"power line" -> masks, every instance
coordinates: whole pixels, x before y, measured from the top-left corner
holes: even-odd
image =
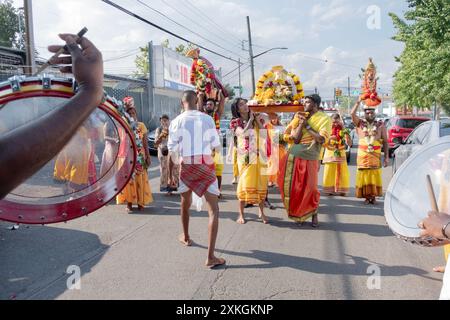
[[[225,78],[229,78],[226,80],[228,81],[237,77],[239,75],[237,74],[234,75],[230,77],[229,75],[227,76],[222,77],[222,80],[225,80]],[[250,65],[248,66],[242,70],[241,69],[241,73],[242,73],[249,69],[250,67]]]
[[[241,45],[242,40],[226,30],[225,28],[219,25],[213,20],[209,17],[209,14],[208,14],[203,11],[197,6],[190,1],[189,0],[185,0],[190,6],[187,5],[182,1],[180,2],[192,12],[196,14],[202,18],[205,18],[210,21],[210,24],[214,26],[218,31],[226,33],[238,41],[239,45]],[[194,11],[191,7],[195,7],[198,11],[199,12]]]
[[[200,45],[193,42],[170,31],[153,23],[146,19],[124,8],[109,0],[100,0],[112,6],[133,17],[154,27],[179,39],[184,41],[188,43],[191,43],[204,50],[214,54],[223,58],[229,60],[239,63],[240,62],[230,57],[226,57],[226,56]]]
[[[239,57],[239,54],[225,48],[219,44],[206,38],[200,34],[190,29],[171,18],[166,15],[158,10],[152,7],[140,0],[136,0],[136,1],[144,6],[160,15],[169,20],[180,27],[194,34],[204,40],[222,49]]]
[[[230,41],[215,33],[214,33],[206,27],[201,25],[200,23],[190,17],[186,15],[175,7],[166,1],[164,0],[159,0],[163,3],[171,8],[176,12],[182,16],[198,26],[203,29],[207,31],[216,37],[224,41],[224,42],[228,42],[230,44],[234,47],[240,48],[240,46]]]
[[[111,58],[104,60],[104,62],[108,62],[115,61],[127,58],[132,56],[138,54],[140,50],[138,49],[136,50],[134,50],[134,52],[124,55],[116,57]]]

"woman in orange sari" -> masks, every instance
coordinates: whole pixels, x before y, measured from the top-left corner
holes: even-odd
[[[272,145],[271,155],[269,159],[269,166],[268,170],[269,178],[269,188],[277,185],[279,169],[280,165],[280,160],[283,159],[286,154],[286,150],[284,146],[284,142],[282,139],[285,129],[282,125],[279,116],[276,114],[273,113],[269,114],[270,124],[268,127],[270,137]]]
[[[131,213],[133,204],[137,204],[139,211],[143,211],[146,205],[152,203],[153,199],[149,183],[147,168],[151,165],[151,160],[148,148],[147,132],[148,131],[144,123],[138,121],[138,126],[134,129],[136,137],[137,150],[138,154],[135,172],[132,178],[128,184],[117,197],[117,204],[127,204],[127,211]],[[125,100],[125,106],[128,114],[137,121],[137,113],[132,98],[130,98]]]

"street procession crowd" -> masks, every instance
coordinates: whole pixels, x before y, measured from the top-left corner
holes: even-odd
[[[281,125],[279,113],[253,111],[251,100],[238,98],[233,101],[231,109],[233,118],[230,124],[233,140],[226,156],[223,155],[223,146],[219,136],[220,120],[224,113],[227,94],[220,82],[212,77],[207,77],[210,81],[198,91],[185,91],[181,99],[182,113],[172,121],[166,114],[162,116],[155,136],[160,167],[160,190],[170,195],[177,191],[181,197],[180,212],[183,231],[178,240],[185,246],[190,246],[194,243],[189,234],[189,214],[194,198],[204,198],[208,206],[209,221],[208,225],[209,239],[206,266],[212,268],[226,264],[225,260],[215,256],[215,246],[218,233],[223,166],[227,158],[233,166],[233,175],[237,184],[236,197],[239,203],[237,224],[246,224],[245,208],[258,205],[260,219],[264,224],[271,225],[264,208],[272,206],[268,199],[268,191],[271,186],[278,188],[287,216],[296,223],[302,224],[311,219],[313,228],[319,227],[318,211],[320,202],[319,171],[323,165],[323,193],[333,196],[347,196],[350,190],[350,175],[345,154],[346,145],[351,144],[350,133],[346,130],[341,116],[337,113],[330,117],[321,110],[321,97],[316,94],[301,97],[300,101],[305,109],[294,113],[287,127]],[[54,64],[73,62],[73,74],[81,86],[77,94],[62,107],[27,126],[10,134],[0,136],[0,148],[9,151],[0,153],[0,166],[12,169],[0,171],[0,200],[7,194],[59,153],[103,99],[103,70],[102,55],[87,38],[77,39],[75,35],[62,34],[61,38],[67,43],[66,57],[55,58]],[[367,97],[361,96],[350,113],[359,138],[355,195],[369,205],[376,205],[376,198],[383,196],[382,170],[389,165],[386,127],[376,120],[376,94],[370,91]],[[135,129],[135,137],[142,142],[138,144],[137,157],[144,160],[136,167],[133,177],[127,185],[117,196],[117,204],[126,204],[127,211],[132,212],[135,204],[141,210],[154,201],[147,171],[151,163],[147,140],[148,131],[144,123],[139,122]],[[424,232],[437,233],[436,226],[442,224],[443,216],[434,219],[430,217],[422,225]],[[132,98],[128,97],[123,100],[127,114],[138,122],[138,115]],[[371,59],[364,75],[369,82],[375,78],[376,69]],[[198,49],[190,53],[194,59],[208,61],[200,57]],[[61,50],[62,46],[53,46],[49,48],[53,53]],[[29,135],[38,128],[42,135]],[[30,147],[24,155],[24,143]],[[363,118],[357,116],[362,106]],[[88,163],[79,163],[80,167],[88,167]],[[89,172],[86,168],[74,172]]]

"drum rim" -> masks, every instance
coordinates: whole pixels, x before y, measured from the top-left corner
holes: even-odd
[[[110,186],[106,182],[102,188],[98,188],[86,195],[71,201],[52,204],[27,204],[19,203],[7,200],[0,200],[0,220],[32,225],[39,224],[51,224],[65,222],[85,216],[98,210],[111,201],[122,191],[117,186],[119,184],[125,187],[131,179],[134,171],[137,160],[137,154],[133,151],[132,159],[126,158],[126,161],[131,161],[132,169],[130,173],[124,172],[125,168],[117,172],[115,181],[118,182],[114,191],[114,195],[105,200],[102,196],[110,190],[106,189]],[[51,83],[57,82],[60,86],[71,87],[72,91],[62,91],[57,88],[39,89],[25,92],[20,90],[4,95],[2,95],[6,90],[10,90],[12,86],[12,81],[16,80],[21,84],[21,88],[36,82],[42,83],[45,77],[32,77],[26,78],[20,77],[16,77],[0,83],[0,104],[4,104],[25,98],[42,97],[70,98],[76,95],[73,89],[73,79],[50,77]],[[97,107],[110,116],[124,128],[131,144],[130,148],[137,150],[136,144],[134,140],[134,133],[129,125],[119,113],[116,99],[105,94],[105,100]],[[58,214],[53,214],[45,219],[42,218],[47,210],[52,210],[66,214],[66,217]],[[33,218],[30,218],[31,214],[27,214],[27,219],[23,219],[23,212],[32,213]],[[81,210],[81,213],[76,213],[75,210]],[[10,88],[6,88],[9,83]]]
[[[440,138],[429,145],[422,148],[413,153],[402,165],[392,179],[386,192],[384,204],[384,213],[385,219],[391,231],[399,238],[406,241],[413,242],[416,244],[424,246],[432,246],[425,243],[434,240],[439,240],[432,238],[423,238],[419,237],[407,236],[400,234],[401,231],[406,230],[411,228],[402,227],[394,216],[391,204],[392,198],[392,192],[395,186],[402,175],[409,167],[416,157],[415,156],[437,147],[441,145],[445,145],[448,144],[450,150],[450,136],[446,136]],[[394,230],[393,227],[395,225],[399,225],[401,230]],[[416,229],[419,229],[418,225]]]

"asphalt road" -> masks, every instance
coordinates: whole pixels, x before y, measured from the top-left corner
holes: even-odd
[[[181,227],[179,219],[179,196],[169,198],[158,193],[159,188],[158,171],[155,163],[150,172],[155,201],[144,213],[126,214],[123,206],[109,205],[89,216],[68,223],[49,226],[22,226],[17,230],[9,231],[10,223],[0,222],[0,299],[258,299],[293,299],[297,300],[328,299],[438,299],[442,283],[442,275],[432,273],[432,267],[443,264],[443,249],[428,249],[406,244],[394,237],[385,223],[382,200],[374,207],[369,207],[353,197],[354,190],[348,198],[322,196],[320,210],[320,229],[314,229],[308,224],[302,227],[288,220],[276,189],[272,189],[270,197],[278,209],[266,212],[272,223],[266,226],[257,220],[257,208],[248,210],[248,223],[242,226],[235,223],[238,203],[235,194],[235,187],[231,185],[231,166],[225,169],[224,199],[221,203],[221,218],[217,246],[219,255],[227,260],[227,267],[212,271],[203,267],[206,256],[207,234],[207,212],[193,213],[191,221],[191,235],[196,244],[190,248],[182,247],[177,240]],[[74,275],[67,273],[69,266],[78,266],[81,273],[80,289],[69,290],[67,284]],[[391,168],[384,171],[385,190],[391,177]],[[351,165],[352,187],[355,179],[355,166]]]

